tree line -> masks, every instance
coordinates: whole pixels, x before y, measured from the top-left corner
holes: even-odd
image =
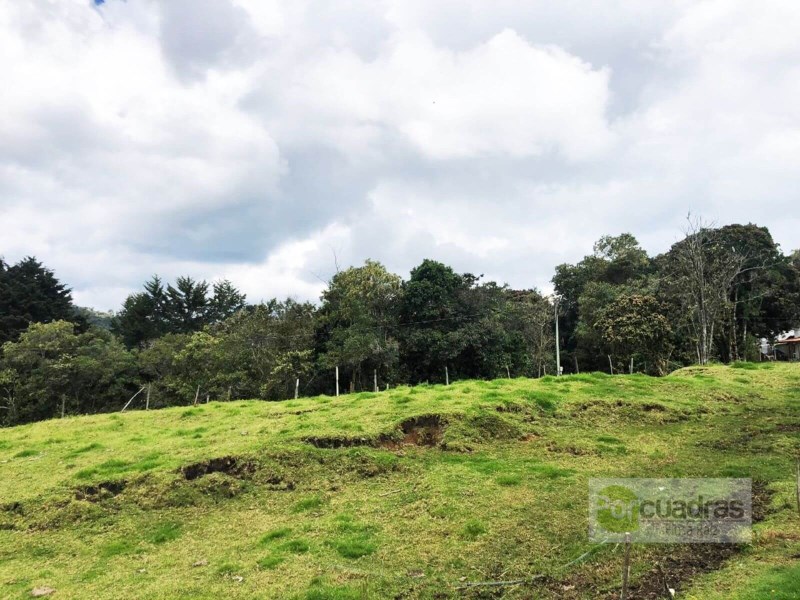
[[[561,363],[565,373],[585,371],[638,372],[661,375],[686,364],[759,359],[758,340],[796,326],[800,320],[800,254],[784,255],[765,228],[745,224],[714,228],[691,220],[683,238],[662,255],[650,257],[631,234],[601,237],[590,254],[577,263],[559,265],[553,278],[555,294],[547,297],[536,289],[516,290],[426,259],[404,280],[374,260],[336,272],[317,303],[275,299],[254,305],[228,281],[210,283],[182,276],[170,285],[155,276],[128,298],[109,324],[90,310],[73,306],[70,290],[39,262],[30,257],[13,266],[0,262],[0,424],[9,425],[65,415],[117,410],[142,386],[149,386],[152,407],[183,405],[197,401],[248,398],[279,400],[293,397],[299,379],[301,395],[334,394],[337,367],[342,392],[370,390],[400,383],[444,382],[445,372],[452,379],[556,374],[555,318],[557,314]]]

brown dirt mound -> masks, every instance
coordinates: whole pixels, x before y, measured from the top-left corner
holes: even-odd
[[[246,461],[236,457],[230,456],[211,459],[206,461],[196,463],[182,467],[180,470],[186,480],[194,480],[212,473],[224,473],[236,477],[244,477],[252,474],[255,470],[255,465],[250,461]]]

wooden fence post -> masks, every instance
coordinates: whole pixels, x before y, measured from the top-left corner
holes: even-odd
[[[336,397],[340,396],[339,395],[339,369],[337,365],[335,368],[336,389]]]
[[[151,384],[147,384],[146,403],[146,411],[149,410],[150,399],[151,393]]]
[[[197,406],[199,398],[200,385],[198,385],[196,389],[196,392],[194,400],[194,406]]]
[[[445,373],[446,381],[446,385],[449,386],[449,375],[448,368],[449,367],[445,366]]]
[[[622,589],[620,597],[620,600],[627,600],[630,566],[631,537],[629,532],[625,532],[625,550],[623,566],[622,583]]]
[[[800,513],[800,458],[797,459],[796,474],[796,497],[797,501],[798,513]]]
[[[300,380],[298,377],[296,380],[294,396],[295,399],[298,399],[299,395],[299,386]]]

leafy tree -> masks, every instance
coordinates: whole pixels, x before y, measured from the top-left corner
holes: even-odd
[[[121,407],[137,384],[134,358],[107,332],[95,329],[82,333],[76,333],[74,324],[62,320],[49,323],[32,323],[16,342],[3,344],[0,385],[5,391],[7,409],[1,417],[8,425],[50,418],[58,415],[92,413]]]
[[[45,267],[33,257],[27,257],[11,267],[0,258],[0,343],[16,340],[23,331],[32,323],[46,323],[58,320],[77,320],[69,288],[58,281],[53,272]]]
[[[672,338],[673,332],[662,305],[654,296],[638,294],[622,294],[600,309],[596,326],[602,337],[604,343],[612,353],[631,359],[638,356],[646,361],[658,375],[666,375],[669,358],[673,347]]]
[[[395,326],[398,303],[402,290],[400,277],[387,271],[379,262],[367,260],[363,266],[350,268],[335,274],[322,296],[322,303],[319,314],[319,331],[322,343],[321,365],[329,369],[338,365],[349,371],[353,384],[363,388],[362,374],[378,368],[384,375],[395,370],[398,359],[398,344],[393,334]]]
[[[207,397],[216,400],[228,399],[228,391],[241,380],[242,373],[232,368],[231,357],[225,351],[223,339],[206,331],[192,333],[168,334],[154,341],[140,353],[140,363],[143,374],[152,384],[152,395],[151,400],[155,406],[187,405],[197,400],[201,402]]]
[[[313,352],[314,348],[316,309],[310,302],[301,303],[288,299],[282,302],[273,300],[236,313],[212,329],[223,340],[223,350],[227,357],[227,368],[239,375],[233,386],[233,394],[237,397],[262,397],[268,399],[284,399],[293,396],[296,377],[300,379],[303,392],[317,392],[313,379],[309,379],[313,372]]]
[[[404,284],[400,310],[401,359],[405,374],[412,382],[425,381],[443,381],[446,366],[452,377],[497,377],[513,367],[517,373],[526,369],[525,338],[521,328],[511,322],[509,309],[515,293],[493,282],[480,283],[480,278],[470,274],[458,274],[450,267],[438,262],[426,259],[412,271],[409,281]]]
[[[607,368],[607,349],[596,327],[597,313],[604,303],[610,301],[623,291],[642,290],[651,285],[649,279],[654,272],[653,264],[634,236],[626,232],[618,236],[603,236],[595,243],[593,254],[585,257],[575,265],[564,264],[557,266],[553,281],[556,293],[560,296],[559,305],[560,344],[566,357],[572,355],[575,371],[580,364],[584,370],[595,370]],[[565,371],[569,371],[571,366],[569,360],[563,360]]]
[[[724,362],[744,358],[756,348],[756,339],[763,337],[770,338],[793,327],[800,313],[796,294],[798,279],[791,266],[790,258],[783,255],[767,228],[749,224],[745,225],[731,225],[720,228],[716,232],[722,246],[742,257],[741,267],[731,286],[728,306],[729,310],[723,317],[717,338],[718,351]]]
[[[400,304],[400,321],[403,327],[401,334],[401,359],[408,376],[412,382],[429,380],[442,381],[445,366],[460,353],[461,348],[453,345],[460,342],[457,335],[453,335],[468,316],[460,301],[461,293],[471,286],[473,279],[457,274],[452,268],[432,260],[426,259],[411,271],[410,278],[403,286],[403,295]]]

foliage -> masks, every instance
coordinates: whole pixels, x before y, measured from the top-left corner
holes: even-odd
[[[209,294],[209,284],[205,281],[197,281],[189,277],[178,277],[174,286],[170,284],[165,287],[158,275],[145,283],[143,291],[131,295],[126,299],[120,312],[114,320],[112,330],[119,336],[129,348],[141,346],[168,333],[189,333],[201,331],[205,326],[221,322],[245,307],[245,295],[240,292],[228,281],[224,280],[213,284],[213,293]]]
[[[0,387],[4,388],[7,410],[0,414],[0,419],[8,425],[50,418],[57,415],[91,413],[121,407],[135,388],[135,363],[133,358],[118,341],[108,333],[100,330],[76,333],[74,324],[64,321],[57,321],[49,324],[33,323],[17,342],[7,342],[3,347],[2,361],[0,365]]]
[[[46,323],[58,320],[80,321],[74,312],[70,290],[56,278],[53,272],[45,267],[33,257],[28,257],[13,265],[7,265],[0,257],[0,344],[9,341],[15,341],[30,323]]]
[[[384,377],[396,370],[398,358],[398,347],[393,330],[396,319],[397,306],[401,293],[401,280],[399,276],[390,273],[379,262],[367,260],[363,266],[350,268],[336,273],[322,295],[318,326],[321,345],[320,365],[329,370],[341,365],[348,371],[352,382],[362,388],[362,375],[379,369]]]
[[[342,393],[401,384],[505,376],[541,376],[555,373],[554,318],[558,318],[562,367],[567,372],[636,370],[659,375],[692,362],[758,360],[760,337],[768,338],[800,324],[800,252],[786,257],[764,227],[737,225],[716,228],[691,220],[685,236],[662,255],[650,258],[631,233],[601,237],[589,255],[573,265],[559,265],[554,276],[557,303],[534,290],[515,290],[427,258],[414,268],[406,282],[374,260],[335,273],[322,294],[320,304],[277,299],[247,307],[244,296],[228,280],[211,284],[184,276],[167,285],[155,275],[139,292],[129,296],[111,326],[113,336],[134,350],[123,359],[134,364],[131,371],[107,391],[109,398],[126,395],[120,389],[148,383],[152,407],[184,405],[207,400],[250,398],[285,400],[299,394],[334,393],[334,368],[339,368]],[[0,365],[0,411],[3,423],[54,416],[59,400],[66,413],[109,410],[117,404],[105,398],[95,402],[73,397],[81,353],[115,356],[119,349],[107,332],[108,315],[71,306],[68,289],[34,258],[11,267],[0,261],[0,318],[9,336],[30,322],[50,320],[62,312],[78,322],[76,332],[61,331],[60,362],[12,366],[16,345]],[[28,391],[26,386],[38,386],[38,400]],[[17,413],[23,393],[26,415]],[[32,327],[32,339],[42,333]]]
[[[600,333],[605,344],[614,354],[633,357],[638,355],[655,367],[656,372],[660,375],[666,374],[669,357],[672,350],[672,331],[669,320],[663,313],[663,308],[658,300],[653,296],[636,294],[625,294],[616,298],[601,311],[596,326]]]

